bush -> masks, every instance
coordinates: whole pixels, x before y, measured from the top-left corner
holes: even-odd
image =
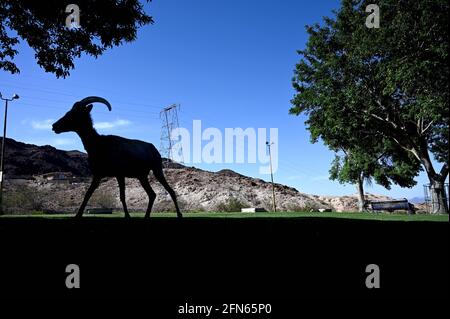
[[[173,201],[170,199],[161,199],[163,200],[155,201],[155,202],[152,209],[152,212],[173,212],[175,211],[175,207]]]
[[[304,212],[308,210],[305,210],[305,205],[295,204],[288,204],[286,208],[287,211],[290,212]]]
[[[174,212],[176,211],[174,203],[169,197],[169,199],[165,198],[166,199],[156,200],[152,208],[152,212]],[[196,211],[198,207],[192,207],[185,201],[179,198],[177,198],[178,205],[181,212]]]
[[[288,204],[287,209],[287,211],[292,212],[314,212],[319,210],[319,206],[313,202],[307,202],[303,204]]]
[[[92,196],[89,202],[91,205],[96,207],[103,208],[115,208],[117,203],[115,195],[110,191],[106,189],[97,189]]]
[[[43,209],[45,201],[45,197],[49,194],[44,190],[23,185],[23,186],[5,192],[3,196],[3,207],[5,212],[10,213],[18,213],[34,211],[40,211]]]
[[[245,207],[245,203],[244,205],[242,202],[235,198],[229,198],[224,202],[220,203],[217,205],[215,210],[219,212],[240,212],[243,207]]]

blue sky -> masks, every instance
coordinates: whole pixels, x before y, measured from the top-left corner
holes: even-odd
[[[112,113],[99,104],[92,113],[99,132],[140,139],[159,145],[161,131],[160,108],[175,103],[181,104],[180,125],[191,130],[193,120],[200,119],[203,127],[215,127],[223,131],[226,127],[278,128],[279,168],[274,177],[275,181],[295,187],[302,192],[329,195],[351,194],[355,192],[353,185],[344,185],[328,180],[328,170],[334,154],[320,143],[310,145],[309,132],[305,129],[303,116],[297,117],[289,115],[290,101],[295,92],[290,84],[294,68],[299,59],[296,50],[302,49],[307,41],[304,25],[318,22],[339,5],[337,0],[308,1],[292,0],[277,1],[257,0],[195,0],[189,1],[156,0],[144,6],[156,23],[140,29],[137,41],[110,50],[97,59],[85,56],[75,62],[76,68],[67,79],[56,79],[54,75],[46,73],[36,65],[33,51],[23,42],[19,47],[20,55],[15,59],[21,71],[19,76],[0,71],[0,90],[5,97],[17,92],[22,98],[10,104],[8,120],[8,136],[21,141],[42,145],[49,144],[64,150],[83,149],[79,139],[74,133],[54,135],[47,124],[64,114],[76,100],[91,95],[99,95],[108,99],[113,107]],[[423,172],[417,179],[418,185],[412,189],[394,188],[388,191],[379,186],[367,187],[368,192],[408,198],[423,195],[423,184],[428,182]],[[270,176],[258,174],[259,164],[197,164],[200,168],[215,171],[226,167],[246,175],[269,180]]]

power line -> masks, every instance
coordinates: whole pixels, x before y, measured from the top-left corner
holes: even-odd
[[[1,86],[7,86],[16,89],[20,89],[30,91],[36,91],[48,94],[64,96],[74,97],[78,99],[82,98],[83,96],[67,92],[53,90],[51,89],[34,86],[25,86],[21,85],[17,86],[18,85],[12,85],[9,83],[0,82]],[[123,104],[127,105],[142,106],[155,109],[159,109],[161,107],[145,103],[142,103],[138,101],[131,101],[127,100],[127,101],[112,99],[111,101],[115,103]],[[67,103],[67,99],[63,100],[58,100],[46,98],[26,96],[28,98],[38,99],[43,100],[61,103]]]
[[[86,89],[103,92],[105,93],[112,94],[117,94],[117,91],[105,89],[106,88],[96,88],[89,86],[70,83],[70,87],[76,87]],[[160,106],[156,106],[156,104],[140,103],[129,102],[127,99],[126,103],[131,104],[149,106],[156,109],[160,109]],[[80,97],[82,96],[66,93],[65,93],[62,91],[57,91],[53,89],[44,88],[46,91],[58,93],[59,92],[63,92],[62,94],[67,94],[67,95]],[[25,77],[29,79],[41,80],[40,78],[29,76],[23,76],[21,77]],[[29,85],[33,87],[42,88],[42,86],[37,86],[33,83],[34,84],[30,84],[26,84]],[[7,84],[3,84],[8,86],[15,87],[9,83]],[[21,85],[23,84],[18,84]]]
[[[159,114],[155,112],[151,112],[139,111],[131,110],[117,109],[114,113],[114,114],[127,116],[128,117],[132,117],[142,119],[144,118],[139,114],[146,115],[153,115],[151,116],[146,116],[145,119],[159,119],[158,115]],[[51,105],[45,105],[33,103],[25,102],[22,101],[18,103],[28,106],[27,107],[50,109],[63,111],[66,110],[62,107]],[[134,116],[133,114],[129,114],[129,112],[134,113]]]

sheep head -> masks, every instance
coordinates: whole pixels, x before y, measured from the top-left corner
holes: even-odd
[[[87,125],[92,126],[92,122],[91,118],[90,113],[93,107],[93,103],[97,102],[105,104],[108,108],[110,112],[112,108],[110,104],[106,99],[99,97],[94,96],[90,96],[83,99],[74,103],[73,107],[61,118],[52,125],[53,131],[58,134],[60,133],[74,131],[74,132],[78,131]]]

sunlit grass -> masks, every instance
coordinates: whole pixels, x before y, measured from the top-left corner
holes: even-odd
[[[389,213],[372,213],[368,212],[364,213],[350,212],[275,212],[251,213],[229,212],[191,212],[182,214],[186,218],[227,218],[231,219],[260,218],[268,219],[273,218],[339,218],[365,220],[396,221],[426,221],[449,222],[449,215],[427,215],[423,214],[417,215],[413,215]],[[29,214],[1,215],[0,218],[38,218],[61,219],[73,218],[73,214],[44,214],[41,212],[34,212]],[[85,213],[84,218],[123,218],[123,212],[115,212],[112,214],[89,214]],[[176,213],[152,213],[150,218],[176,218]],[[130,214],[135,218],[144,218],[144,212],[139,212]]]

